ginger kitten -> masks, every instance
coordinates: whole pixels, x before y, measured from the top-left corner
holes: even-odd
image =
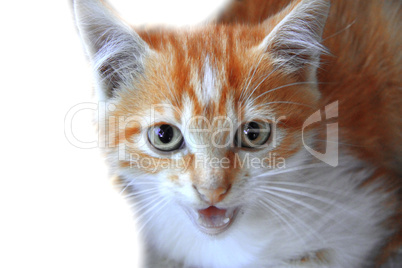
[[[74,0],[74,11],[79,31],[94,69],[96,94],[105,113],[98,123],[110,168],[129,200],[133,201],[141,222],[143,239],[148,251],[144,266],[151,267],[374,267],[382,265],[392,266],[401,246],[401,186],[402,182],[401,115],[401,1],[251,0],[233,1],[211,22],[193,29],[149,28],[132,28],[123,23],[105,1],[91,0]]]

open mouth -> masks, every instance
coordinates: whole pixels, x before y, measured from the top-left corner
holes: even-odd
[[[216,235],[221,233],[228,229],[231,224],[234,220],[237,214],[238,209],[234,208],[230,209],[221,209],[214,206],[209,207],[201,210],[188,210],[191,218],[194,224],[203,232],[210,235]]]

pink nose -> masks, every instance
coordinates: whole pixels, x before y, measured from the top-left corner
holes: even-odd
[[[225,198],[229,191],[231,187],[231,185],[226,185],[222,187],[210,188],[198,187],[194,185],[195,190],[197,191],[201,199],[206,202],[211,204],[212,205],[217,203],[221,201]]]

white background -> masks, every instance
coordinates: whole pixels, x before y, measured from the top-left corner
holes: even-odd
[[[98,149],[82,149],[72,146],[64,136],[64,120],[69,109],[78,103],[93,102],[91,73],[74,26],[70,2],[66,0],[27,1],[3,1],[0,10],[1,39],[0,80],[1,95],[0,112],[1,169],[0,178],[0,267],[10,268],[15,267],[86,267],[137,267],[141,255],[134,221],[128,206],[110,184],[105,165]],[[142,0],[110,0],[128,22],[137,24],[146,22],[178,24],[191,24],[205,19],[222,4],[222,0],[195,1],[183,0],[168,1]],[[91,112],[87,111],[78,114],[74,119],[73,130],[79,140],[88,141],[97,140]]]

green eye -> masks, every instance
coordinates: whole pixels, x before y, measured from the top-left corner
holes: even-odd
[[[178,128],[174,126],[166,124],[154,126],[148,130],[148,139],[151,144],[157,149],[161,151],[173,151],[181,148],[184,142],[183,136]]]
[[[271,135],[271,129],[270,124],[263,122],[258,122],[252,121],[241,125],[239,129],[238,129],[236,133],[234,142],[236,146],[248,148],[256,148],[261,146],[266,143]]]

